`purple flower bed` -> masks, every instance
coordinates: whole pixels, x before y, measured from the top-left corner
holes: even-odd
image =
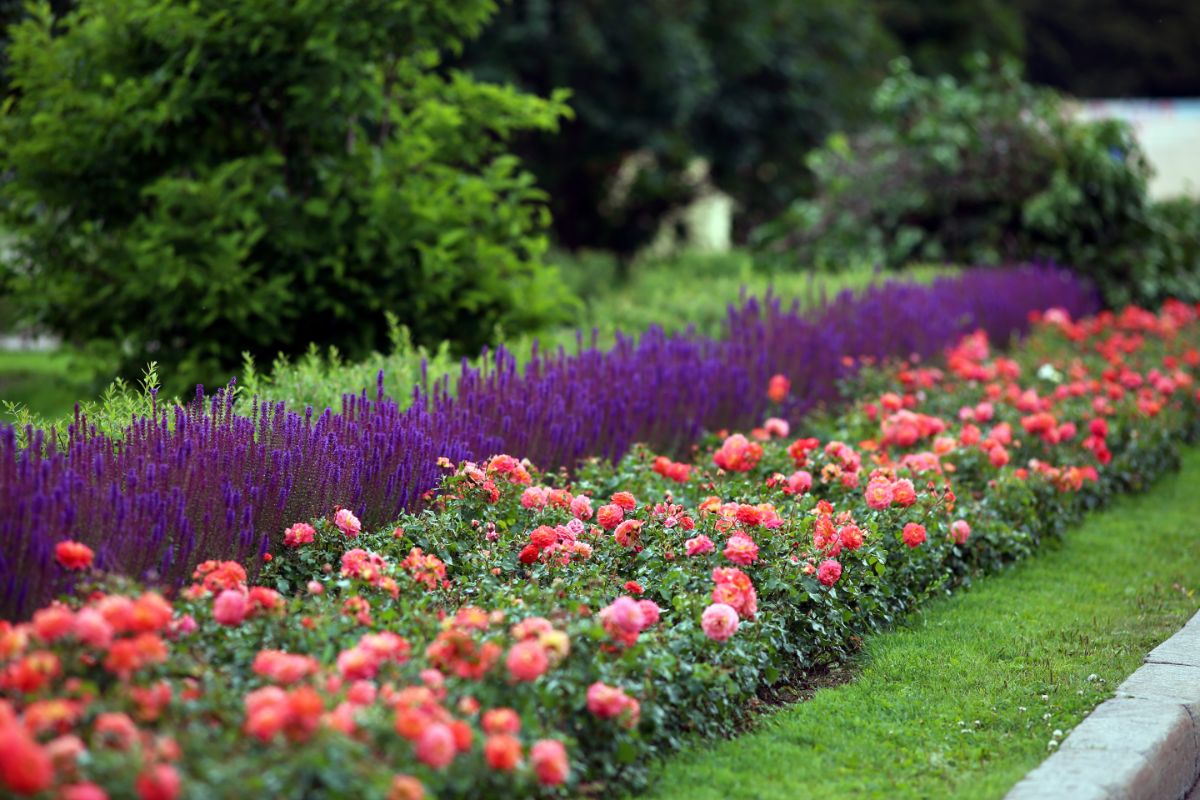
[[[1067,272],[1044,267],[1015,270],[973,270],[923,286],[892,281],[859,294],[843,293],[810,312],[801,312],[770,297],[731,309],[725,339],[650,330],[639,338],[621,337],[612,349],[536,355],[522,371],[502,347],[481,371],[464,366],[452,396],[444,382],[417,396],[406,410],[386,397],[346,396],[341,412],[299,413],[261,402],[237,413],[228,393],[133,422],[116,443],[79,420],[65,432],[65,449],[54,444],[55,432],[28,431],[31,447],[18,448],[15,429],[0,427],[0,614],[12,619],[69,587],[52,554],[56,542],[70,537],[94,548],[98,566],[175,585],[187,579],[197,562],[208,559],[255,560],[293,522],[328,513],[336,503],[351,508],[369,525],[383,523],[416,506],[439,479],[438,457],[480,459],[502,451],[530,459],[543,468],[568,466],[589,455],[617,459],[638,441],[663,451],[680,451],[706,430],[757,424],[766,409],[765,387],[771,375],[782,372],[792,380],[791,417],[837,399],[836,381],[848,373],[842,356],[934,355],[966,331],[982,327],[998,342],[1025,330],[1029,311],[1057,305],[1078,316],[1097,310],[1096,294]]]

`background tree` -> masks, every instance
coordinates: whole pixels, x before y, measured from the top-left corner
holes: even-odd
[[[542,94],[569,86],[575,115],[558,136],[523,139],[518,150],[551,196],[557,238],[565,247],[602,247],[627,255],[650,239],[666,209],[689,200],[694,189],[683,172],[693,157],[706,158],[717,186],[734,195],[746,225],[770,215],[807,188],[809,179],[802,157],[832,129],[850,124],[865,111],[870,87],[882,76],[891,47],[864,1],[838,0],[737,2],[733,0],[653,0],[630,5],[578,0],[513,0],[468,50],[464,62],[481,79],[511,81],[524,89]]]
[[[223,381],[245,349],[269,360],[277,351],[300,352],[312,341],[339,346],[351,358],[386,344],[386,311],[392,311],[424,343],[452,337],[466,352],[476,350],[501,325],[511,331],[560,316],[563,302],[552,274],[539,263],[548,216],[533,178],[505,148],[515,131],[554,129],[565,106],[440,69],[440,55],[479,33],[495,7],[489,0],[365,0],[349,4],[330,0],[83,0],[59,20],[45,2],[9,31],[10,99],[0,123],[4,225],[13,235],[14,254],[5,264],[6,281],[30,317],[76,342],[104,343],[118,351],[131,371],[152,357],[170,366],[169,374]]]
[[[873,8],[883,26],[897,41],[900,48],[917,72],[928,75],[950,74],[964,77],[969,59],[977,52],[1020,58],[1024,53],[1026,44],[1021,9],[1006,0],[950,0],[943,2],[929,2],[925,0],[875,0]]]

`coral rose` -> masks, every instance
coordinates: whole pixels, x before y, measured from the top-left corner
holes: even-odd
[[[94,553],[91,548],[77,541],[66,540],[58,543],[55,547],[55,557],[57,562],[67,570],[83,570],[89,568],[94,562]]]
[[[489,766],[494,770],[506,772],[514,770],[519,764],[521,759],[521,745],[518,739],[508,734],[490,735],[485,742],[484,751],[485,758]]]
[[[457,750],[454,735],[450,727],[442,723],[433,723],[422,732],[417,740],[416,749],[417,758],[423,763],[436,769],[441,769],[447,766],[454,760]]]
[[[549,664],[549,660],[545,649],[537,641],[523,641],[516,644],[510,649],[506,662],[510,676],[517,681],[534,681],[547,671]]]
[[[905,544],[911,548],[915,548],[925,541],[926,537],[926,530],[923,525],[916,523],[908,523],[903,527],[902,537]]]
[[[715,641],[724,642],[735,633],[739,626],[738,614],[733,607],[724,603],[713,603],[706,608],[702,615],[701,626],[706,636]]]
[[[726,558],[735,563],[744,566],[748,566],[757,560],[759,549],[756,543],[746,535],[736,534],[729,538],[723,553]]]
[[[343,508],[337,511],[334,518],[334,523],[346,537],[355,538],[361,531],[361,521],[348,509]]]
[[[149,767],[139,774],[135,782],[135,788],[140,800],[176,800],[181,790],[181,780],[179,774],[173,766],[166,764],[158,764]]]
[[[424,800],[426,794],[422,783],[416,777],[401,774],[394,777],[386,800]]]
[[[832,586],[837,582],[842,573],[842,565],[838,562],[834,560],[825,560],[819,566],[817,572],[818,581],[827,587]]]
[[[790,392],[791,386],[790,380],[784,374],[775,374],[769,379],[767,393],[770,400],[774,403],[778,404],[783,402]]]
[[[217,596],[213,605],[213,616],[215,621],[221,625],[233,627],[240,625],[247,615],[248,609],[248,600],[246,594],[240,591],[232,589],[226,589]]]
[[[54,779],[53,765],[49,755],[25,729],[15,724],[8,724],[0,729],[0,784],[16,795],[32,795],[49,789]]]
[[[315,530],[312,525],[304,522],[300,522],[293,525],[285,530],[284,545],[288,547],[294,548],[313,542],[315,537]]]
[[[622,521],[624,517],[624,511],[621,506],[614,504],[602,505],[596,512],[596,521],[604,530],[611,530],[617,527]]]
[[[562,743],[556,740],[543,739],[536,742],[530,750],[530,761],[540,784],[552,786],[560,785],[566,781],[570,771],[566,750]]]

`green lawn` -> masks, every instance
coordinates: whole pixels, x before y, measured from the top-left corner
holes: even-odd
[[[1200,604],[1193,592],[1200,580],[1200,450],[1186,451],[1183,472],[1167,477],[1146,494],[1124,498],[1068,534],[1065,542],[1002,574],[983,578],[972,588],[930,605],[905,628],[869,639],[850,683],[817,691],[811,700],[765,715],[754,731],[727,742],[700,742],[660,766],[649,797],[662,799],[884,797],[890,798],[999,797],[1046,756],[1056,729],[1066,733],[1141,663],[1144,654],[1179,628]]]
[[[0,400],[24,405],[36,414],[53,417],[68,415],[77,401],[85,399],[94,392],[94,372],[81,368],[80,360],[67,349],[47,352],[0,351]],[[7,420],[8,416],[0,401],[0,421]]]

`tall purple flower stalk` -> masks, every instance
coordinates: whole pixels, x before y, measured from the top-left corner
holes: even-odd
[[[779,372],[791,378],[794,396],[787,410],[792,417],[837,400],[837,380],[848,373],[842,356],[934,355],[966,331],[982,327],[997,341],[1024,331],[1029,311],[1057,305],[1079,316],[1099,307],[1094,293],[1064,271],[1044,267],[1005,271],[973,270],[923,286],[891,281],[856,295],[845,292],[805,313],[770,296],[731,308],[725,337],[713,340],[690,332],[668,335],[655,326],[639,337],[621,336],[607,352],[580,344],[578,353],[534,353],[524,369],[501,347],[478,370],[465,364],[452,393],[447,382],[414,389],[414,403],[404,409],[385,396],[346,395],[339,412],[301,413],[258,401],[236,409],[231,391],[133,421],[115,442],[78,417],[66,432],[25,430],[28,446],[20,447],[13,427],[0,428],[0,616],[25,615],[71,584],[54,560],[54,544],[66,538],[82,541],[96,550],[98,566],[174,586],[186,582],[198,561],[235,558],[253,564],[280,541],[286,525],[330,513],[336,504],[351,508],[368,524],[381,524],[416,506],[439,479],[438,457],[480,460],[501,451],[529,458],[543,468],[573,465],[588,455],[617,460],[638,441],[662,451],[680,452],[705,430],[745,427],[759,422],[766,408],[765,387],[770,376]]]

